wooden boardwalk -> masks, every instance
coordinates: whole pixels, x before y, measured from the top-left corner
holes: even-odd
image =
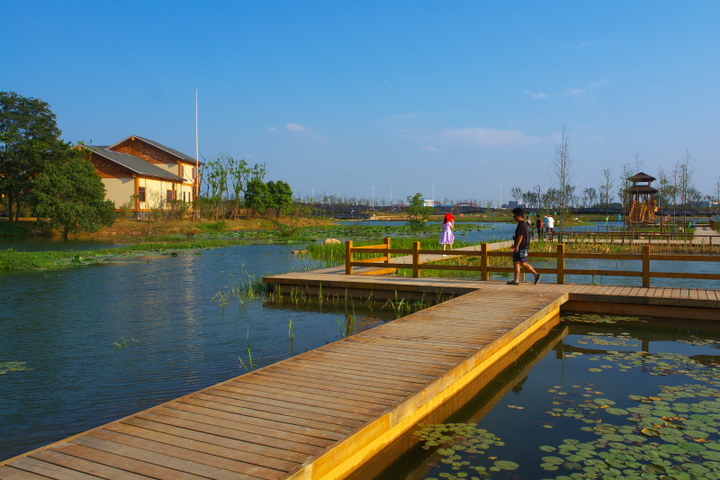
[[[655,308],[664,313],[683,308],[683,318],[720,319],[720,291],[708,290],[548,284],[509,286],[504,283],[424,278],[349,276],[329,270],[281,275],[264,279],[278,285],[321,283],[323,289],[409,292],[417,295],[442,292],[460,297],[361,333],[0,463],[0,479],[131,479],[197,480],[202,479],[339,479],[347,476],[402,434],[464,388],[487,381],[557,323],[561,307],[605,306],[612,311]]]

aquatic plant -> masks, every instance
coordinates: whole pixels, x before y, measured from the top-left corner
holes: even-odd
[[[487,449],[499,446],[494,440],[498,436],[475,423],[461,424],[419,425],[415,434],[423,440],[423,447],[434,452],[426,464],[435,468],[425,479],[453,479],[528,478],[564,480],[582,479],[667,480],[720,479],[720,373],[718,356],[710,355],[695,355],[691,357],[678,353],[650,353],[640,350],[641,344],[631,332],[591,331],[571,341],[584,346],[575,351],[564,346],[565,357],[582,356],[585,363],[597,363],[596,367],[588,367],[588,380],[585,384],[555,385],[547,389],[549,402],[545,410],[546,418],[526,418],[527,429],[548,431],[547,438],[537,430],[537,455],[524,454],[521,461],[512,457],[512,444],[508,443],[509,454]],[[510,458],[510,466],[519,470],[517,477],[498,474],[499,465],[491,463],[500,456]],[[694,336],[684,342],[699,346],[720,347],[720,341]],[[537,399],[526,405],[515,399],[504,407],[518,411],[537,406]],[[622,377],[607,377],[612,371],[633,377],[627,388],[616,388]],[[654,387],[638,376],[654,376],[658,379]],[[609,347],[635,350],[605,350]],[[600,384],[607,384],[609,390],[605,391]],[[485,448],[474,447],[481,442]]]
[[[418,424],[419,430],[412,432],[424,442],[423,449],[437,448],[436,453],[441,457],[440,462],[446,465],[451,472],[443,472],[438,476],[449,480],[457,480],[466,478],[477,479],[484,478],[495,472],[516,470],[520,465],[511,461],[499,459],[494,448],[505,446],[505,442],[494,434],[471,423],[450,423],[432,425]],[[425,480],[439,480],[431,476]]]
[[[243,360],[243,358],[238,354],[238,359],[241,368],[249,372],[257,368],[259,358],[255,358],[253,353],[253,349],[250,338],[250,328],[248,327],[246,334],[246,346],[247,360]],[[264,351],[260,353],[260,358]]]
[[[0,362],[0,375],[5,374],[11,372],[18,372],[25,371],[33,369],[27,366],[27,362],[11,361],[4,362]]]
[[[137,340],[133,338],[129,340],[127,338],[123,337],[118,341],[115,341],[113,344],[115,349],[118,350],[123,350],[129,348],[130,345],[137,342]]]

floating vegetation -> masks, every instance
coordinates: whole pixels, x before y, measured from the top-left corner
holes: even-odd
[[[607,324],[626,323],[633,322],[646,323],[647,319],[634,316],[606,315],[600,314],[577,314],[573,315],[562,315],[562,321],[567,323],[590,324]]]
[[[113,344],[115,349],[118,350],[123,350],[129,348],[130,344],[138,342],[134,338],[129,340],[124,337],[122,337],[119,341],[115,341]]]
[[[657,335],[657,331],[600,332],[581,326],[584,334],[572,334],[559,349],[577,356],[562,368],[576,371],[566,384],[558,384],[539,389],[529,397],[505,395],[491,415],[479,423],[420,425],[415,433],[433,453],[426,461],[426,479],[506,479],[579,480],[583,479],[634,480],[667,480],[720,479],[720,357],[714,351],[720,344],[717,340],[691,335],[688,340],[673,343],[662,336],[660,343],[645,343],[649,335]],[[503,433],[509,417],[511,424],[522,425],[522,433]],[[667,351],[650,353],[642,348],[658,349],[661,344]],[[699,354],[688,354],[688,348],[697,348]],[[571,354],[556,358],[564,363]],[[584,353],[574,353],[572,349],[582,349]],[[483,428],[488,423],[494,427]]]
[[[484,429],[478,428],[476,424],[464,423],[449,423],[432,425],[419,424],[420,429],[413,433],[424,442],[423,449],[437,448],[437,453],[442,457],[439,461],[449,467],[450,472],[443,472],[437,477],[427,477],[427,480],[437,480],[443,478],[450,480],[485,477],[494,472],[516,470],[520,464],[506,460],[499,460],[494,447],[501,447],[506,444],[498,437]]]
[[[5,362],[0,362],[0,374],[5,374],[11,372],[18,372],[32,370],[32,368],[28,367],[26,362],[10,361]]]

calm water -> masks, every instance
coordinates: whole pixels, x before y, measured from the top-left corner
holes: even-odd
[[[245,373],[237,357],[249,362],[248,345],[254,361],[262,366],[341,338],[347,315],[332,309],[326,312],[288,310],[263,305],[260,301],[249,301],[242,307],[236,299],[225,306],[211,300],[217,292],[242,283],[251,275],[260,276],[315,267],[317,263],[299,258],[290,252],[298,246],[241,246],[202,251],[202,256],[187,252],[178,255],[138,259],[134,262],[37,273],[0,274],[0,432],[0,460]],[[358,329],[364,329],[386,320],[388,315],[360,314]],[[291,340],[289,323],[292,319],[295,338]]]
[[[253,277],[319,267],[319,263],[292,255],[295,245],[236,246],[193,253],[183,251],[176,257],[167,256],[138,258],[131,261],[48,272],[0,273],[0,460],[245,373],[238,356],[247,364],[250,353],[259,367],[341,338],[347,319],[345,313],[332,310],[322,312],[279,309],[254,300],[241,305],[237,298],[225,305],[211,299],[220,291],[228,292]],[[21,244],[6,240],[0,248],[15,247],[22,250],[104,248],[112,245],[96,242],[50,242],[42,239]],[[494,223],[487,229],[459,234],[469,242],[510,239],[515,225]],[[358,312],[358,331],[388,320],[388,314]],[[638,279],[606,278],[604,283],[638,282]],[[697,281],[696,286],[708,286],[707,282]],[[614,268],[611,263],[597,268]],[[587,283],[598,279],[578,279]],[[295,336],[291,340],[290,322]]]
[[[720,335],[716,332],[666,328],[592,326],[559,327],[535,347],[536,351],[502,374],[472,401],[442,425],[457,424],[442,433],[447,436],[424,449],[414,448],[375,480],[462,479],[478,474],[476,468],[486,468],[488,475],[480,478],[523,480],[589,478],[635,479],[670,478],[720,478],[720,354]],[[440,431],[437,425],[425,431]]]

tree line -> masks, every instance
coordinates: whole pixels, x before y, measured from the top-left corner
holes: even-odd
[[[541,210],[554,210],[561,214],[561,228],[564,223],[564,215],[570,206],[579,207],[609,209],[618,205],[622,208],[626,208],[629,201],[629,190],[634,184],[628,179],[644,169],[639,153],[634,155],[634,162],[623,164],[619,179],[614,180],[611,169],[604,169],[601,183],[596,187],[589,187],[580,192],[576,192],[576,187],[572,185],[572,161],[569,151],[569,140],[564,127],[561,132],[560,142],[556,147],[556,154],[553,164],[554,180],[552,186],[545,190],[537,184],[528,191],[516,186],[511,189],[511,195],[517,201],[523,203],[526,207]],[[671,209],[683,212],[686,208],[694,206],[703,201],[720,203],[720,177],[717,182],[713,194],[703,194],[696,187],[694,181],[694,160],[687,150],[685,155],[676,162],[670,172],[660,169],[656,173],[657,183],[652,185],[657,191],[658,207],[667,210]],[[619,201],[615,202],[616,194]]]
[[[203,176],[207,194],[203,201],[211,208],[214,218],[235,218],[247,214],[264,215],[271,211],[278,217],[289,213],[294,209],[299,208],[294,199],[292,190],[289,184],[282,180],[265,182],[266,168],[266,163],[250,165],[245,159],[239,159],[223,154],[216,159],[208,162],[204,168]]]

